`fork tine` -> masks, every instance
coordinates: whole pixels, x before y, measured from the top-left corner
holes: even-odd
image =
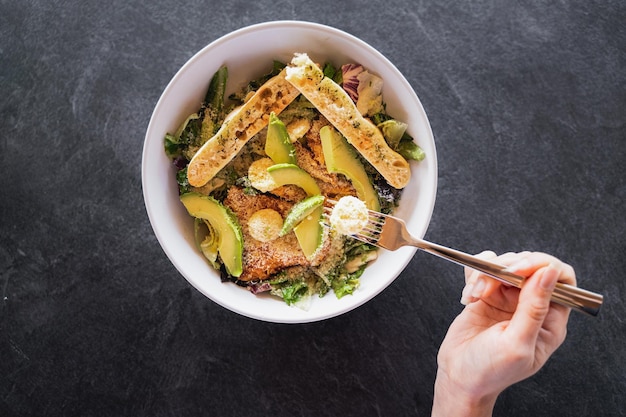
[[[381,213],[370,210],[368,210],[368,224],[358,233],[349,236],[366,243],[374,245],[378,245],[378,243],[382,229],[388,216]],[[326,227],[330,227],[330,218],[333,209],[337,201],[332,199],[326,199],[327,205],[325,205],[323,214],[324,218],[324,224]]]

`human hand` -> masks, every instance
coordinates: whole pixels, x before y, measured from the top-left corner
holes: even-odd
[[[473,270],[465,269],[466,284],[461,301],[467,305],[451,325],[439,351],[433,416],[490,416],[497,397],[507,387],[536,373],[564,340],[570,308],[549,302],[557,280],[575,286],[576,280],[573,268],[552,256],[537,252],[508,253],[497,257],[493,252],[484,252],[477,256],[505,266],[512,272],[527,278],[521,290],[501,283]]]

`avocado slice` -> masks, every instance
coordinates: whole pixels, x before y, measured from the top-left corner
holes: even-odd
[[[368,209],[375,211],[380,211],[380,204],[377,193],[373,187],[362,163],[357,157],[355,152],[348,143],[346,139],[336,130],[330,126],[325,126],[319,130],[323,152],[328,172],[333,173],[339,173],[344,175],[349,179],[356,190],[358,198],[365,202]]]
[[[270,115],[265,146],[265,152],[276,164],[285,163],[296,164],[295,149],[291,141],[285,125],[276,115],[273,111]]]
[[[313,178],[305,171],[296,165],[287,163],[282,163],[271,166],[267,169],[268,173],[272,176],[277,186],[292,184],[296,185],[304,189],[308,196],[321,194],[319,187]]]
[[[321,222],[323,211],[321,205],[316,208],[301,220],[299,224],[293,229],[301,248],[307,259],[312,259],[323,243],[323,227]],[[321,195],[321,190],[313,178],[305,171],[296,165],[292,164],[276,164],[267,169],[274,180],[279,186],[290,184],[294,184],[304,189],[309,197],[314,196]]]
[[[306,198],[303,200],[295,204],[288,213],[284,221],[283,226],[280,232],[280,236],[283,236],[287,234],[295,227],[304,220],[323,204],[324,200],[324,195],[315,195]]]
[[[191,192],[180,196],[181,201],[191,216],[207,220],[211,225],[216,233],[219,240],[218,247],[218,251],[221,259],[228,273],[235,277],[239,277],[243,269],[242,261],[243,245],[243,237],[241,227],[236,217],[228,208],[218,201],[211,197],[199,193]]]
[[[313,258],[323,243],[323,231],[322,220],[323,208],[318,206],[296,226],[293,229],[299,244],[304,254],[309,260]]]

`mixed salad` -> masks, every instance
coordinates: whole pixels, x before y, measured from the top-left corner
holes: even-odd
[[[301,57],[290,64],[274,61],[270,70],[226,97],[228,68],[222,67],[213,75],[205,98],[199,110],[187,117],[176,131],[166,134],[164,141],[165,152],[174,165],[181,200],[194,220],[194,234],[197,247],[211,265],[221,273],[222,280],[236,283],[256,294],[268,292],[283,299],[286,303],[305,307],[312,295],[324,296],[331,290],[339,298],[354,291],[366,266],[376,258],[376,248],[345,236],[324,225],[321,212],[325,200],[355,195],[371,209],[390,214],[397,207],[402,190],[391,185],[383,170],[373,165],[355,143],[334,120],[343,118],[336,109],[354,106],[357,117],[348,127],[358,135],[365,121],[384,137],[385,147],[405,160],[422,160],[425,154],[407,133],[407,125],[387,114],[382,94],[383,80],[356,62],[339,66],[327,62],[310,69]],[[288,70],[299,65],[303,71],[311,70],[327,83],[326,88],[300,88]],[[325,105],[330,94],[345,95],[351,101],[340,106]]]

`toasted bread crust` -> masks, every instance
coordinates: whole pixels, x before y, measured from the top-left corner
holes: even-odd
[[[252,137],[268,124],[270,112],[278,114],[300,94],[298,90],[285,80],[285,69],[280,74],[274,77],[261,86],[258,91],[221,126],[218,132],[201,147],[192,158],[188,166],[187,174],[190,185],[200,187],[204,185],[232,160],[246,143]]]
[[[342,88],[329,78],[325,77],[321,69],[305,54],[297,54],[287,69],[286,80],[294,85],[330,122],[336,129],[340,131],[362,156],[376,168],[391,186],[400,189],[405,187],[409,182],[411,173],[409,163],[400,155],[389,147],[379,129],[370,121],[360,114],[351,98]]]

